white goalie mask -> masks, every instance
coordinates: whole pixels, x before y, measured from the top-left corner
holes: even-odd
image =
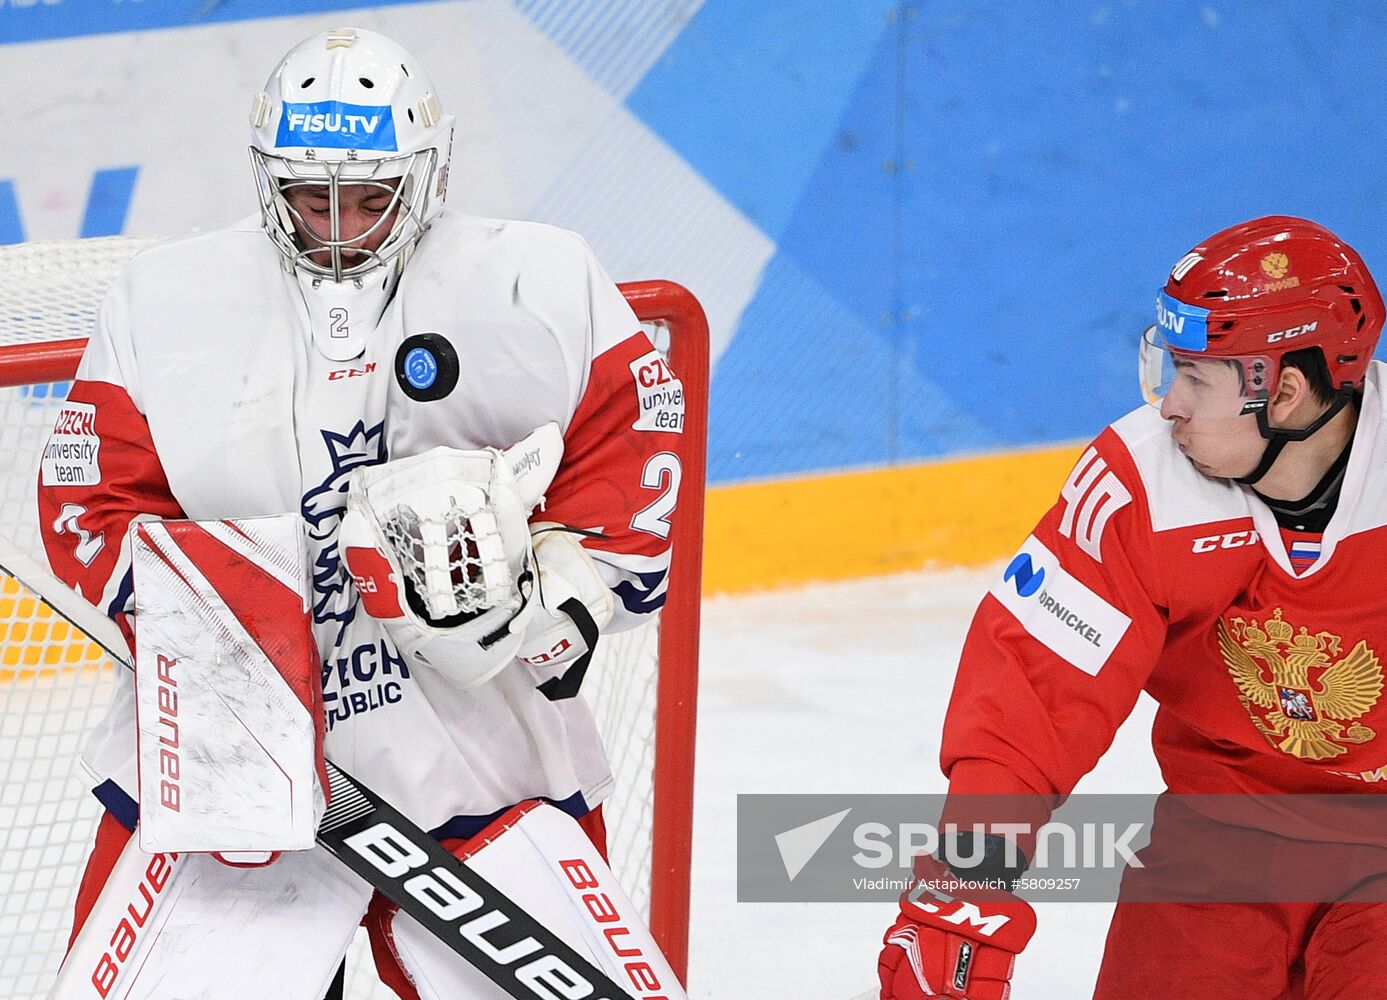
[[[443,113],[431,83],[416,60],[399,45],[374,31],[340,27],[313,36],[292,49],[275,69],[250,110],[253,138],[250,151],[265,230],[292,268],[319,279],[354,280],[383,266],[401,266],[430,223],[442,211],[455,118]],[[362,217],[375,220],[365,228],[343,226],[343,205],[360,202],[370,210]]]

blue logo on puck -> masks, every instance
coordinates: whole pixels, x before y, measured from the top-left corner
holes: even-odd
[[[415,347],[409,351],[404,360],[403,368],[405,376],[410,385],[419,390],[427,389],[433,385],[438,375],[438,363],[433,353],[424,347]]]
[[[429,332],[407,336],[395,351],[394,368],[397,384],[407,397],[418,402],[428,402],[442,399],[450,395],[458,385],[460,370],[457,352],[445,336],[437,333]]]

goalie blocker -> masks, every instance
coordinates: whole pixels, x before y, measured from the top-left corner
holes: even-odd
[[[139,634],[135,677],[141,848],[147,851],[261,852],[310,849],[324,808],[323,731],[319,658],[309,619],[307,565],[301,520],[296,514],[231,521],[147,521],[129,533]]]

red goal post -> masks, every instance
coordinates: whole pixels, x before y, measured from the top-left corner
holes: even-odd
[[[679,503],[670,518],[673,553],[667,596],[657,625],[605,640],[585,686],[617,773],[618,789],[605,807],[613,866],[647,914],[652,931],[681,980],[686,978],[688,938],[694,755],[707,421],[708,326],[698,299],[677,283],[656,280],[624,283],[619,288],[683,382],[686,413],[679,449],[682,474]],[[15,793],[0,800],[0,1000],[41,993],[58,964],[78,873],[92,827],[70,799],[86,792],[61,756],[80,744],[79,726],[89,729],[94,711],[74,689],[84,687],[99,656],[42,616],[18,622],[12,592],[0,587],[0,730],[8,719],[12,736],[0,736],[0,785]],[[124,262],[150,240],[112,238],[0,246],[0,392],[15,398],[0,401],[0,531],[31,551],[38,546],[31,498],[40,450],[51,420],[80,359],[95,308]],[[68,838],[58,861],[36,861],[35,837]],[[23,870],[34,863],[50,868],[43,891]],[[63,789],[60,798],[48,803],[49,789],[23,789],[14,777]]]

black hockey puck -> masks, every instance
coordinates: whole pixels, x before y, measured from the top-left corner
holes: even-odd
[[[459,363],[456,351],[446,338],[436,333],[423,333],[407,337],[400,346],[395,357],[395,373],[397,382],[406,395],[417,401],[430,401],[443,398],[450,394],[456,386],[459,378]]]

